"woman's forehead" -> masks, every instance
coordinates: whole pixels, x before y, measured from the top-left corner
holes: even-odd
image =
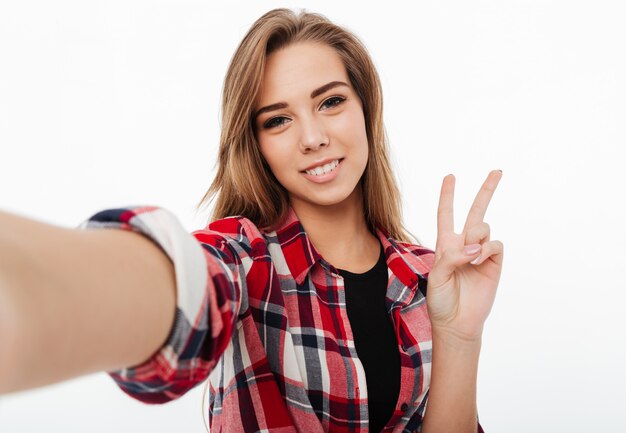
[[[330,82],[337,81],[349,82],[347,71],[341,58],[335,50],[327,45],[318,43],[306,42],[289,45],[271,54],[267,60],[261,85],[261,91],[259,97],[259,103],[272,103],[286,99],[304,97],[309,98],[312,91]]]

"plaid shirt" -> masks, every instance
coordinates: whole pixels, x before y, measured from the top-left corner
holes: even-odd
[[[344,281],[337,269],[317,252],[292,208],[280,227],[271,232],[260,231],[247,217],[228,217],[211,223],[204,229],[188,234],[173,214],[160,207],[130,207],[101,211],[82,224],[79,228],[115,228],[133,230],[149,237],[167,254],[174,264],[176,274],[177,304],[175,321],[165,344],[145,362],[129,368],[108,372],[125,393],[145,403],[162,403],[175,399],[209,378],[209,416],[211,432],[246,433],[260,432],[343,433],[368,433],[368,400],[365,372],[357,354],[345,304]],[[375,233],[383,246],[388,269],[386,308],[395,329],[401,361],[401,387],[395,410],[383,432],[419,432],[426,407],[431,374],[432,338],[425,296],[428,273],[434,262],[433,250],[392,239],[384,228],[377,226]]]

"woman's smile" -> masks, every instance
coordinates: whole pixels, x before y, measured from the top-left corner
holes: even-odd
[[[341,164],[344,159],[335,160],[328,164],[322,166],[318,166],[317,168],[303,172],[303,175],[309,180],[316,183],[326,183],[331,181],[336,178],[339,172]]]

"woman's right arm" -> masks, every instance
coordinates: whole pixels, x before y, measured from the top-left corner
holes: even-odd
[[[83,230],[62,228],[0,211],[0,394],[41,386],[89,373],[139,364],[147,359],[165,343],[175,318],[176,290],[174,266],[164,251],[148,238],[136,232],[124,230]]]

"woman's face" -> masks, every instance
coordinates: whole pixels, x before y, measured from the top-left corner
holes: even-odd
[[[327,206],[341,203],[351,196],[354,201],[357,186],[366,166],[368,158],[368,145],[362,103],[350,83],[345,66],[335,50],[324,44],[305,42],[290,45],[268,56],[259,97],[255,106],[255,129],[261,152],[278,181],[287,189],[293,207]],[[305,173],[305,169],[329,163],[336,164],[336,159],[341,161],[328,175],[316,176]]]

